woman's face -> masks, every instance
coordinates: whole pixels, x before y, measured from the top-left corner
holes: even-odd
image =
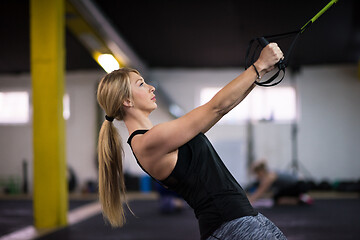
[[[130,77],[132,96],[133,98],[131,102],[132,106],[133,107],[145,112],[150,112],[157,108],[156,100],[155,95],[154,93],[155,89],[154,87],[146,83],[142,77],[137,74],[133,72],[130,72]]]

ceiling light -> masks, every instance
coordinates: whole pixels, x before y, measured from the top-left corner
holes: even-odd
[[[100,54],[97,58],[98,63],[101,65],[104,70],[108,73],[113,72],[111,71],[116,70],[120,67],[118,62],[112,54]]]

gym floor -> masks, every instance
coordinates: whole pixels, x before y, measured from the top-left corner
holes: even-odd
[[[106,224],[99,210],[76,222],[70,223],[67,227],[50,231],[46,233],[38,233],[32,237],[13,234],[32,224],[32,199],[0,199],[0,240],[11,239],[65,240],[94,239],[110,240],[114,239],[131,240],[194,240],[199,238],[197,222],[192,210],[188,208],[173,214],[164,214],[160,212],[156,194],[133,194],[130,200],[130,206],[136,217],[127,212],[127,223],[123,228],[115,229]],[[289,240],[302,240],[317,239],[336,240],[359,239],[360,233],[360,197],[358,193],[348,194],[337,194],[331,192],[327,193],[311,193],[315,200],[313,205],[307,206],[277,206],[269,207],[265,204],[257,206],[257,210],[270,219],[282,230]],[[80,209],[87,210],[90,206],[99,205],[95,199],[76,199],[70,200],[70,213]]]

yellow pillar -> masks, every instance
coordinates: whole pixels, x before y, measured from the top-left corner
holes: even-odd
[[[67,211],[68,207],[67,198],[66,162],[65,157],[65,123],[63,117],[63,106],[65,59],[65,20],[64,13],[65,5],[64,0],[30,0],[30,34],[31,56],[32,93],[33,105],[33,141],[34,163],[34,191],[33,196],[34,204],[34,223],[37,228],[50,228],[67,225]]]

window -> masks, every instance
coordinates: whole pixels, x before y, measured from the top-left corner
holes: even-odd
[[[278,87],[276,88],[256,88],[236,107],[225,116],[220,122],[223,124],[235,124],[249,120],[249,119],[259,121],[272,121],[285,122],[294,120],[296,116],[296,97],[294,89],[291,87]],[[205,88],[201,90],[200,97],[201,104],[203,104],[210,100],[221,88]]]
[[[29,93],[25,91],[19,92],[0,92],[0,124],[25,124],[29,122],[30,116]],[[66,121],[70,118],[70,99],[68,94],[65,94],[63,98],[63,116]]]
[[[65,94],[63,98],[63,116],[65,120],[68,120],[70,117],[70,99],[69,94]]]
[[[0,124],[23,124],[29,122],[29,93],[25,92],[0,92]]]

